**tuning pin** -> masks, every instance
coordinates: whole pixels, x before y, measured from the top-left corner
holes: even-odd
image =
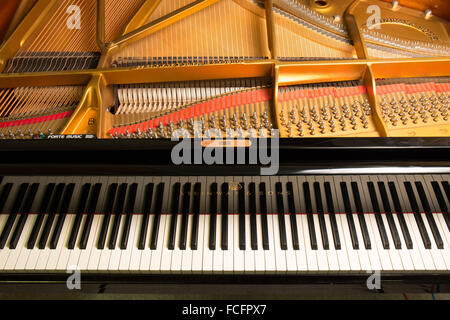
[[[245,111],[241,117],[241,126],[244,130],[248,130],[249,128],[249,122],[246,114]]]
[[[232,129],[236,130],[238,126],[238,118],[236,114],[237,113],[234,113],[230,121],[231,127]]]
[[[256,129],[258,129],[259,126],[258,121],[258,116],[256,112],[255,112],[251,115],[250,120],[250,127]]]

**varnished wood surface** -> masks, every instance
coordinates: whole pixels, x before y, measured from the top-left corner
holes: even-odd
[[[21,3],[21,0],[0,0],[0,43],[2,42],[5,35],[14,16],[18,8]]]

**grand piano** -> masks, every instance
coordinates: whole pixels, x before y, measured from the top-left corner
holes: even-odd
[[[170,0],[41,0],[33,1],[8,1],[2,11],[8,24],[2,31],[5,36],[0,52],[0,282],[66,281],[68,270],[80,270],[87,281],[166,281],[207,282],[221,281],[328,282],[360,281],[379,270],[384,278],[442,284],[449,281],[450,259],[450,124],[448,110],[450,98],[450,22],[444,1],[428,7],[426,2],[359,0]]]

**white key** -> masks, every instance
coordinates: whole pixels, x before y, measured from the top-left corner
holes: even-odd
[[[205,215],[201,214],[201,212],[200,212],[198,224],[198,230],[197,249],[193,250],[192,261],[192,272],[197,273],[201,273],[202,271],[203,258],[203,254],[204,236],[203,238],[204,232],[202,230],[207,229],[205,223]],[[201,200],[204,199],[204,195],[205,194],[201,195]],[[189,240],[190,242],[190,237]]]
[[[404,239],[402,231],[400,227],[400,223],[399,223],[397,214],[393,214],[393,218],[397,227],[398,232],[401,244],[401,249],[398,249],[399,254],[402,262],[403,268],[403,270],[408,271],[412,271],[416,268],[414,268],[414,264],[411,255],[410,250],[407,249]]]
[[[450,270],[450,250],[449,252],[450,246],[450,232],[449,232],[446,224],[443,217],[442,218],[442,214],[438,214],[434,213],[433,216],[435,220],[438,229],[443,241],[444,249],[440,250],[442,256],[444,260],[446,267],[445,271],[446,270]]]
[[[152,255],[154,250],[151,250],[149,246],[154,220],[154,216],[152,213],[150,216],[149,214],[148,226],[145,244],[143,250],[138,250],[141,251],[141,256],[140,260],[139,271],[142,273],[146,273],[150,272],[151,268],[151,263]],[[154,190],[154,194],[156,189],[156,185],[155,183]],[[153,195],[153,199],[155,199],[155,195]]]
[[[68,242],[70,235],[70,231],[72,227],[75,216],[74,214],[67,214],[65,223],[64,223],[58,243],[58,247],[61,246],[61,250],[60,250],[58,259],[57,261],[56,270],[67,270],[67,268],[75,266],[78,268],[77,264],[78,262],[78,258],[74,265],[68,265],[69,258],[72,250],[68,250]]]
[[[131,265],[133,249],[134,248],[136,247],[137,229],[138,224],[137,223],[138,219],[138,215],[133,215],[131,221],[129,235],[127,244],[127,248],[125,250],[121,250],[121,254],[119,268],[120,271],[128,271],[132,270],[130,266]],[[122,217],[126,219],[126,216]],[[135,266],[137,267],[137,263]]]
[[[101,224],[102,219],[102,215],[96,213],[93,218],[88,240],[86,245],[86,249],[82,250],[79,259],[78,263],[80,270],[97,270],[98,265],[100,257],[100,250],[97,249],[97,242]],[[103,185],[101,193],[106,191],[105,185]]]
[[[210,250],[209,245],[209,241],[210,239],[209,234],[210,228],[211,216],[210,214],[201,215],[204,219],[203,239],[203,243],[199,243],[199,245],[203,246],[203,263],[202,268],[203,272],[208,273],[212,272],[213,270],[213,264],[214,250]],[[216,219],[216,235],[217,233],[217,224],[218,224]],[[201,228],[198,232],[202,232]],[[209,188],[210,184],[208,184]],[[205,196],[209,197],[209,195]],[[217,246],[217,241],[216,244]]]
[[[296,214],[297,227],[298,231],[299,243],[299,250],[296,250],[297,268],[298,273],[302,273],[308,270],[308,263],[307,256],[306,241],[304,235],[302,221],[302,214]],[[295,210],[299,212],[299,209]]]
[[[402,271],[403,270],[414,270],[414,267],[409,250],[407,249],[400,223],[399,222],[397,214],[395,212],[395,208],[394,203],[391,196],[388,182],[385,177],[376,177],[375,181],[380,181],[384,182],[386,193],[392,214],[393,218],[397,231],[401,244],[401,248],[396,250],[392,238],[392,234],[387,220],[387,216],[383,214],[383,220],[386,227],[386,231],[388,235],[390,243],[392,243],[391,250],[395,250],[398,254],[401,260],[401,263],[403,267]],[[378,191],[380,190],[378,186],[375,187]],[[384,211],[385,208],[383,204]]]
[[[143,214],[137,214],[133,219],[132,229],[134,227],[135,230],[133,239],[131,239],[131,253],[129,265],[129,270],[132,271],[139,271],[140,269],[140,264],[142,252],[145,250],[139,250],[138,246],[140,233],[140,229],[142,224],[143,216]],[[143,198],[140,199],[143,201]],[[139,198],[138,196],[137,201]]]
[[[35,214],[29,214],[18,243],[14,254],[16,257],[12,259],[16,261],[14,268],[16,270],[26,270],[26,266],[28,258],[32,250],[27,249],[27,245],[28,239],[32,231],[37,215]],[[36,197],[35,200],[36,202]]]
[[[86,219],[86,215],[85,217],[84,215],[81,221],[80,228],[77,235],[75,247],[71,250],[70,251],[69,258],[66,264],[66,266],[77,266],[79,269],[79,263],[82,250],[80,249],[78,244],[81,238],[83,226]],[[75,216],[73,219],[73,224],[75,220]],[[70,230],[72,229],[72,225],[70,225]],[[67,236],[70,237],[70,234]]]
[[[319,220],[317,214],[313,214],[314,226],[318,248],[318,250],[316,250],[317,259],[318,263],[319,271],[327,271],[329,270],[327,253],[323,246],[322,234],[320,228]]]
[[[328,230],[331,230],[329,234],[330,244],[330,249],[333,248],[336,253],[339,265],[339,270],[344,271],[350,270],[349,258],[348,257],[347,249],[344,242],[342,232],[342,228],[340,223],[340,219],[338,218],[340,210],[338,203],[336,199],[338,198],[336,195],[335,184],[332,178],[326,178],[318,177],[318,181],[328,182],[330,185],[330,189],[333,202],[333,207],[335,214],[336,223],[338,231],[339,239],[341,247],[338,251],[335,246],[333,235],[331,227],[331,215],[329,214],[326,215],[330,224],[330,228],[327,227]],[[323,185],[323,201],[326,202],[325,188]],[[328,203],[326,207],[327,208],[326,212],[328,212],[332,209],[328,207]]]
[[[332,231],[329,214],[325,214],[324,217],[328,236],[329,246],[329,250],[327,250],[327,255],[329,267],[329,271],[339,271],[340,269],[338,255],[338,251],[343,251],[341,250],[336,250],[334,244]]]
[[[385,228],[389,243],[389,249],[388,251],[391,258],[392,265],[394,270],[398,271],[399,270],[405,270],[403,266],[399,251],[397,248],[396,250],[389,225],[385,214],[381,214],[382,218]]]
[[[349,260],[350,271],[357,271],[361,270],[358,251],[353,249],[352,242],[350,236],[350,232],[345,214],[337,214],[336,218],[339,230],[339,234],[341,235],[341,240],[342,250],[346,249]]]
[[[286,257],[286,251],[281,249],[280,238],[279,219],[278,214],[274,214],[276,215],[273,215],[273,227],[275,256],[276,266],[276,270],[278,273],[282,272],[282,273],[286,272],[287,268]]]
[[[107,250],[111,250],[111,254],[109,262],[108,269],[111,272],[115,272],[119,271],[120,259],[122,252],[120,248],[120,244],[121,236],[123,232],[124,226],[125,215],[122,214],[121,221],[120,219],[120,224],[115,247],[113,250],[109,249],[109,245],[108,244]],[[125,200],[126,202],[126,197]]]
[[[423,263],[424,270],[435,270],[434,262],[429,251],[425,249],[424,245],[413,214],[405,214],[405,220],[413,242],[413,251],[416,251],[420,256]],[[416,266],[416,270],[418,269]]]
[[[403,176],[397,176],[396,187],[402,206],[403,210],[408,213],[404,215],[410,233],[413,240],[413,244],[414,248],[418,248],[424,264],[425,270],[436,270],[431,254],[429,250],[425,249],[420,232],[418,228],[416,220],[412,211],[410,203],[404,185],[404,181],[407,179]],[[416,195],[416,200],[420,201],[417,197]]]
[[[169,237],[171,221],[172,217],[171,214],[169,214],[164,216],[166,221],[165,224],[164,238],[159,239],[163,242],[162,252],[161,256],[160,271],[166,273],[170,271],[171,269],[171,265],[172,255],[173,251],[168,249],[169,241]]]
[[[265,184],[266,191],[265,192],[266,197],[267,215],[267,227],[269,246],[269,250],[263,250],[264,252],[265,269],[266,273],[274,273],[276,270],[275,249],[274,244],[273,217],[274,217],[271,213],[273,212],[272,207],[272,195],[268,194],[268,192],[270,189],[270,177],[261,177],[260,182]],[[257,207],[259,207],[260,201],[258,196],[257,199]],[[258,184],[257,189],[259,192],[260,188]]]
[[[183,250],[182,257],[182,272],[191,272],[192,270],[192,260],[193,252],[191,249],[190,242],[192,234],[193,215],[191,213],[189,216],[187,231],[186,244],[186,248],[187,249]],[[193,185],[191,189],[192,191],[193,189]],[[192,196],[191,198],[191,203],[192,201]]]
[[[369,256],[368,251],[365,246],[364,241],[362,234],[360,222],[358,216],[358,214],[353,214],[353,218],[355,226],[356,233],[359,241],[359,247],[358,252],[360,260],[360,265],[362,270],[373,270],[371,264]],[[367,219],[365,219],[366,221],[366,225],[367,223]]]
[[[384,249],[382,243],[379,231],[374,214],[369,214],[371,215],[367,215],[367,222],[368,224],[370,220],[370,226],[372,230],[372,234],[374,238],[373,242],[376,247],[382,268],[382,270],[394,270],[389,252],[390,249]],[[369,224],[368,227],[369,229]]]
[[[257,235],[258,245],[257,250],[254,251],[255,255],[255,271],[258,273],[264,273],[266,268],[265,267],[265,260],[263,246],[262,236],[262,232],[261,213],[260,215],[258,211],[257,213],[258,213],[256,218],[257,224]]]
[[[81,182],[81,178],[75,178],[71,177],[67,182],[63,192],[62,197],[64,197],[66,190],[70,183],[75,183],[74,189],[72,195],[61,232],[57,245],[56,249],[51,250],[46,268],[48,270],[67,270],[67,263],[70,256],[70,251],[67,246],[68,238],[69,237],[68,233],[70,232],[74,218],[74,204],[78,201]],[[55,217],[53,224],[54,227],[56,227],[57,222],[61,214],[58,210],[58,213]],[[48,243],[50,243],[54,230],[50,233]]]
[[[4,249],[0,249],[0,265],[5,264],[7,260],[9,254],[8,247],[4,246],[6,247]],[[4,214],[0,214],[0,232],[2,232],[8,218],[8,215]],[[1,267],[0,270],[2,269]]]
[[[247,273],[251,273],[255,272],[255,261],[254,252],[251,247],[251,227],[250,214],[246,214],[245,217],[245,231],[246,235],[245,236],[245,240],[246,246],[244,252],[245,257],[244,258],[245,266],[244,266],[246,274]]]
[[[167,219],[168,216],[166,214],[162,214],[160,217],[160,223],[158,231],[158,237],[157,246],[155,250],[152,250],[151,260],[150,265],[150,272],[161,272],[162,251],[165,250],[164,245],[164,240],[166,236],[165,234]],[[167,192],[168,185],[165,186]],[[151,238],[151,233],[150,236]]]
[[[212,255],[213,265],[212,267],[214,272],[223,272],[224,268],[224,262],[223,258],[224,254],[224,250],[222,250],[222,224],[223,218],[221,205],[222,201],[222,185],[224,181],[223,177],[218,177],[212,180],[217,182],[217,189],[218,193],[217,198],[218,203],[217,204],[217,212],[221,214],[217,214],[216,237],[216,250],[213,250]]]
[[[300,217],[301,222],[299,224],[299,230],[301,225],[303,232],[303,237],[305,245],[305,248],[308,266],[308,271],[315,271],[319,270],[319,268],[317,258],[317,253],[316,255],[317,250],[312,250],[308,225],[307,219],[307,215],[305,214],[301,214]]]
[[[239,214],[235,214],[228,218],[232,217],[231,222],[232,220],[232,225],[228,226],[230,227],[233,226],[233,236],[234,234],[233,243],[232,249],[233,251],[233,271],[236,273],[243,273],[245,269],[245,260],[244,251],[239,248]]]
[[[428,221],[426,217],[426,214],[422,213],[421,215],[427,232],[429,236],[431,243],[431,250],[427,250],[431,253],[433,259],[436,270],[446,270],[446,266],[443,258],[441,252],[443,250],[438,249],[430,227]]]
[[[291,227],[290,218],[288,214],[286,214],[285,217],[286,238],[287,242],[286,259],[286,261],[287,271],[291,273],[296,273],[297,269],[297,261],[295,251],[293,247],[292,238],[292,232]]]
[[[48,245],[46,245],[45,249],[36,249],[39,245],[40,236],[39,236],[37,240],[35,250],[39,251],[39,255],[36,261],[36,270],[41,270],[39,271],[45,270],[48,262],[51,251]],[[41,231],[40,234],[41,235],[49,215],[45,215],[45,218],[41,227]],[[50,236],[53,232],[53,227],[50,232]]]
[[[228,241],[228,248],[227,250],[223,250],[223,269],[224,273],[232,273],[234,269],[234,263],[235,265],[234,258],[235,260],[234,253],[234,235],[235,231],[234,224],[234,215],[232,214],[227,214],[228,227],[227,229],[228,233],[227,237]],[[230,196],[229,202],[233,200],[232,192],[230,191]],[[232,206],[229,206],[229,212],[232,212]]]
[[[179,273],[181,269],[182,265],[182,259],[183,251],[179,249],[181,248],[179,246],[181,235],[181,226],[182,216],[180,213],[177,217],[177,226],[176,231],[175,244],[174,249],[172,253],[172,257],[170,270],[174,273]]]

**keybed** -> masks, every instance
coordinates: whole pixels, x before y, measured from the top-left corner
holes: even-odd
[[[372,270],[412,272],[449,271],[450,225],[449,221],[450,187],[447,175],[431,175],[349,176],[284,176],[262,177],[258,176],[204,177],[3,177],[0,190],[0,272],[57,272],[76,266],[85,271],[100,272],[189,273],[318,273],[364,272]]]

